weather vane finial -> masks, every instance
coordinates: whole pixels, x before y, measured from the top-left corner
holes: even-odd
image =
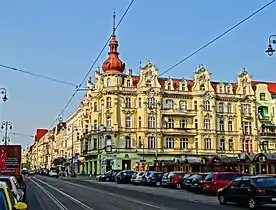
[[[113,16],[113,36],[115,34],[116,26],[116,13],[114,9]]]

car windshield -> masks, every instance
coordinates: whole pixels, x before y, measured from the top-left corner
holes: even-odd
[[[12,191],[12,186],[10,180],[7,178],[1,178],[0,176],[0,181],[3,182],[7,183],[7,184],[10,190],[11,189]]]
[[[263,189],[267,189],[274,188],[276,187],[276,178],[272,177],[257,177],[259,178],[254,178],[252,179],[254,184],[258,187]]]
[[[5,196],[4,191],[3,189],[0,189],[0,209],[3,210],[8,210],[7,201]]]

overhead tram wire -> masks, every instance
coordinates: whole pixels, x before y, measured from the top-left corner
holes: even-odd
[[[110,40],[112,36],[112,34],[111,34],[101,50],[97,56],[95,60],[92,64],[85,76],[81,82],[77,87],[76,89],[68,101],[62,109],[55,120],[54,121],[49,127],[50,129],[53,127],[57,120],[59,120],[63,113],[71,103],[75,97],[78,92],[81,88],[83,84],[86,80],[89,75],[94,68],[100,57],[104,51]],[[136,0],[132,0],[129,4],[125,11],[121,17],[115,28],[116,31],[119,26],[120,26],[126,15],[135,1]]]
[[[33,138],[34,138],[34,135],[27,134],[15,132],[9,132],[9,134],[20,136],[28,137]],[[0,132],[2,133],[4,131],[1,130]]]
[[[53,82],[55,82],[67,85],[76,87],[77,89],[78,85],[76,84],[72,84],[74,83],[64,81],[59,79],[54,78],[40,74],[36,73],[21,69],[6,65],[2,64],[0,64],[0,67],[8,69],[14,71],[30,75],[36,77],[52,81]]]
[[[179,61],[175,64],[170,67],[160,74],[159,76],[161,76],[172,70],[174,68],[181,64],[185,61],[189,59],[195,55],[200,52],[204,49],[209,46],[235,29],[239,26],[241,25],[250,19],[254,16],[261,12],[263,10],[272,5],[276,0],[273,0],[263,6],[259,9],[254,12],[250,15],[245,18],[222,33],[218,36],[213,39],[201,47],[199,48],[195,51],[187,56],[183,59]]]

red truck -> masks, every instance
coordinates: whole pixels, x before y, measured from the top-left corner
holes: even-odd
[[[0,145],[0,175],[18,176],[20,176],[21,172],[21,145]]]

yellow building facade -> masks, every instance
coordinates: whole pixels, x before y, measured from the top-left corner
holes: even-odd
[[[149,165],[156,160],[168,160],[175,161],[185,157],[205,157],[218,155],[237,156],[242,152],[249,154],[258,152],[255,111],[255,94],[251,84],[251,77],[244,68],[239,76],[236,83],[224,82],[211,82],[211,74],[203,65],[195,72],[192,80],[188,79],[158,78],[158,68],[149,62],[139,69],[139,75],[133,75],[132,70],[126,71],[125,65],[118,56],[118,43],[114,31],[109,46],[109,56],[102,66],[102,70],[96,69],[93,81],[89,80],[87,84],[87,92],[81,104],[83,119],[88,125],[88,131],[81,139],[81,154],[84,158],[84,165],[83,170],[87,173],[98,174],[110,169],[132,169],[142,162]]]

